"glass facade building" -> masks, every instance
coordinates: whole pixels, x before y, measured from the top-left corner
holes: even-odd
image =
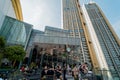
[[[52,50],[53,51],[55,49],[57,50],[56,54],[57,56],[60,52],[61,54],[66,53],[64,52],[68,49],[65,49],[66,45],[67,47],[68,45],[71,50],[71,52],[70,52],[73,57],[74,54],[74,56],[79,57],[75,55],[78,55],[81,56],[77,53],[80,53],[80,50],[78,49],[80,45],[79,45],[80,43],[79,38],[69,37],[68,38],[69,33],[68,30],[61,29],[48,26],[47,27],[46,25],[45,30],[44,32],[36,30],[33,29],[31,35],[27,49],[27,53],[26,57],[30,57],[32,53],[31,52],[35,47],[36,46],[37,46],[37,50],[39,54],[40,52],[40,48],[42,48],[46,50],[46,53],[51,54],[53,54]],[[75,62],[76,60],[76,62],[80,62],[80,59],[78,58],[76,58]]]
[[[21,45],[25,48],[26,48],[28,42],[32,29],[32,25],[26,23],[15,19],[10,17],[6,16],[0,30],[0,36],[6,37],[5,38],[7,42],[7,44],[14,45],[16,44]]]
[[[102,11],[97,5],[96,3],[88,3],[90,4],[85,4],[82,9],[83,9],[84,16],[86,21],[90,36],[93,43],[94,47],[93,47],[96,53],[97,57],[97,58],[99,61],[100,67],[103,72],[106,71],[107,71],[107,77],[104,77],[104,80],[120,80],[120,45],[119,40],[112,28],[110,24],[106,18]]]
[[[77,63],[77,64],[81,62],[80,58],[79,60],[80,54],[79,55],[80,51],[79,48],[80,40],[79,42],[80,39],[79,38],[67,37],[57,36],[43,35],[38,34],[38,35],[35,36],[34,41],[34,45],[38,45],[40,49],[41,48],[44,48],[45,49],[47,54],[51,54],[52,56],[54,48],[56,51],[55,55],[56,54],[57,55],[66,53],[66,55],[71,56],[71,61],[73,59],[73,57],[75,61],[75,62],[72,63]],[[67,47],[71,48],[70,49],[70,52],[67,52]],[[69,62],[69,64],[73,64],[71,63]],[[76,57],[75,59],[74,57],[75,57]],[[66,60],[67,62],[67,59]]]
[[[33,46],[35,36],[39,34],[43,35],[45,33],[43,31],[39,31],[39,30],[32,29],[30,37],[28,43],[26,51],[27,55],[26,53],[26,57],[29,57],[32,49],[34,48],[34,44]]]
[[[39,34],[43,35],[45,33],[43,31],[39,31],[39,30],[32,29],[29,41],[28,45],[29,47],[33,45],[34,39],[37,34]]]
[[[39,43],[43,43],[56,44],[70,45],[79,45],[80,41],[79,43],[79,38],[75,38],[77,39],[71,37],[67,38],[69,37],[63,37],[55,36],[43,35],[45,36],[41,35],[36,35],[35,39],[34,37],[34,42]]]
[[[69,36],[69,31],[64,29],[57,28],[48,26],[46,26],[45,31],[45,36],[41,37],[43,38],[38,40],[39,41],[40,40],[41,40],[40,43],[42,42],[43,43],[49,44],[47,45],[54,44],[52,45],[51,45],[54,49],[55,45],[58,49],[59,52],[59,48],[63,48],[65,50],[61,53],[64,53],[64,51],[67,51],[67,48],[70,48],[70,52],[69,57],[72,59],[70,60],[75,60],[75,62],[79,63],[83,60],[78,57],[82,56],[78,53],[80,53],[79,47],[80,49],[80,38],[76,38],[72,37]],[[35,40],[36,42],[38,41],[37,40]],[[39,36],[41,35],[36,35]],[[66,50],[65,48],[66,46]],[[71,58],[70,56],[71,54]]]

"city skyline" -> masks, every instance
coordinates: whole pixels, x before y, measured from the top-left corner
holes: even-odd
[[[42,30],[43,31],[45,26],[51,26],[55,27],[62,28],[61,15],[61,0],[50,0],[48,4],[48,0],[44,0],[43,2],[43,0],[33,1],[30,2],[29,0],[21,0],[21,3],[23,15],[24,21],[29,23],[33,25],[34,25],[34,29]],[[108,0],[104,1],[104,2],[103,4],[103,0],[94,0],[94,2],[96,2],[101,8],[104,13],[111,24],[113,28],[114,28],[116,33],[119,34],[119,39],[120,37],[120,31],[119,33],[120,29],[119,27],[120,23],[120,11],[118,10],[117,9],[119,5],[120,1],[116,0],[118,1],[110,1]],[[85,1],[82,0],[80,2],[81,4],[85,2]],[[112,4],[113,3],[115,4]],[[33,8],[35,9],[32,9]],[[87,0],[86,1],[87,2]]]
[[[90,76],[85,75],[80,77],[82,79],[95,79],[100,78],[104,80],[119,80],[120,78],[120,70],[119,72],[120,66],[120,34],[118,39],[116,33],[119,34],[120,32],[119,23],[120,25],[119,16],[118,5],[112,2],[106,3],[107,1],[94,3],[98,0],[81,0],[81,3],[79,3],[79,0],[58,0],[44,0],[32,0],[31,2],[27,0],[24,0],[20,5],[20,0],[1,0],[0,3],[1,4],[0,11],[0,19],[1,17],[0,24],[0,36],[4,37],[6,41],[5,52],[3,50],[3,53],[7,53],[6,47],[10,47],[14,45],[19,45],[23,47],[25,52],[24,51],[25,55],[21,56],[21,60],[14,59],[12,60],[9,56],[11,55],[5,56],[8,54],[1,54],[1,60],[5,58],[11,61],[10,62],[18,60],[17,61],[17,66],[14,67],[20,67],[18,66],[24,64],[31,68],[31,64],[35,63],[35,64],[39,70],[36,70],[39,74],[38,78],[36,76],[36,74],[32,76],[32,75],[28,78],[33,77],[34,80],[36,78],[35,77],[40,79],[41,79],[42,75],[41,70],[42,72],[43,67],[49,63],[54,65],[55,66],[58,64],[63,68],[62,66],[67,65],[81,64],[82,65],[81,69],[84,65],[88,66],[86,68],[86,71],[83,73],[87,73],[92,71],[92,74]],[[15,51],[11,52],[13,56],[17,57]],[[113,24],[118,25],[117,27],[112,26]],[[86,3],[90,1],[94,1],[88,4]],[[117,30],[115,34],[113,28]],[[71,67],[72,71],[73,70],[75,69]],[[6,67],[9,65],[5,65]],[[79,74],[82,75],[82,73]],[[109,6],[112,5],[114,6]],[[17,76],[12,76],[15,77]]]

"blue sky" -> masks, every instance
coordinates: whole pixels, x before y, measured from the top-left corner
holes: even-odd
[[[34,25],[34,29],[38,29],[43,31],[45,26],[51,26],[61,28],[61,0],[30,0],[32,1],[28,0],[21,0],[22,9],[23,11],[24,21]],[[120,36],[120,11],[119,6],[120,8],[120,0],[92,0],[95,1],[97,3],[104,13],[111,24],[115,30],[118,35],[119,33],[119,38]],[[90,0],[80,0],[81,3],[89,1]]]

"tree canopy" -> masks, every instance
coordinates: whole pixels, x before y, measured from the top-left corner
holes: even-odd
[[[6,42],[4,38],[1,36],[0,37],[0,60],[3,60],[1,59],[6,58],[10,61],[14,62],[13,65],[14,66],[17,60],[17,62],[19,62],[23,60],[25,56],[25,52],[26,53],[23,47],[18,45],[7,45],[6,47]],[[1,65],[1,61],[0,63]]]
[[[14,61],[14,60],[19,61],[23,60],[25,55],[25,51],[24,51],[23,47],[19,46],[9,46],[5,48],[5,55],[9,60]]]
[[[1,35],[0,38],[0,60],[3,58],[4,54],[5,41],[5,40]]]
[[[5,40],[1,35],[0,38],[0,50],[5,47]]]

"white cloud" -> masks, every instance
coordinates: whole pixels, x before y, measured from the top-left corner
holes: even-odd
[[[35,29],[44,30],[44,28],[46,25],[56,27],[61,27],[61,18],[60,13],[61,15],[60,9],[61,11],[60,7],[60,3],[59,2],[61,1],[53,0],[30,0],[32,1],[28,0],[21,0],[22,9],[24,18],[24,21],[30,24],[34,25],[34,27]]]

